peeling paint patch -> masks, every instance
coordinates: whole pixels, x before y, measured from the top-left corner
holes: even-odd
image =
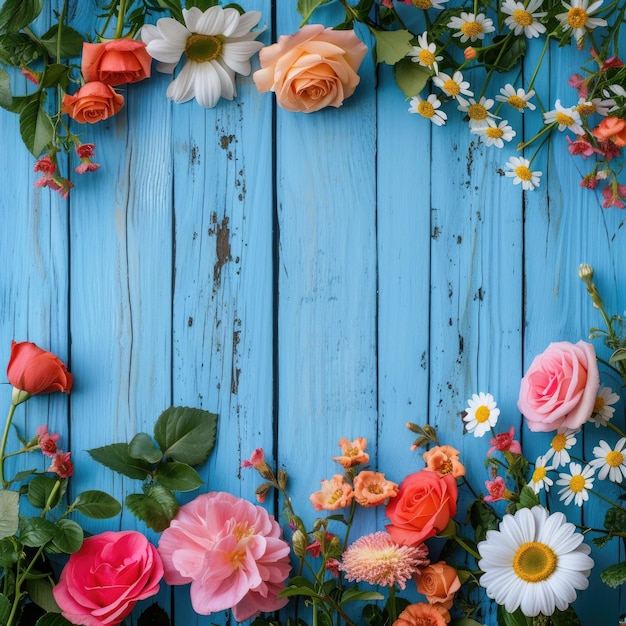
[[[221,284],[221,274],[223,266],[231,259],[231,252],[229,239],[230,231],[228,226],[229,222],[229,218],[225,215],[220,224],[218,221],[217,214],[214,212],[210,218],[214,227],[209,229],[209,235],[216,234],[216,253],[217,259],[214,265],[214,270],[213,274],[214,282],[214,289],[218,288]]]
[[[232,142],[235,140],[235,135],[231,134],[232,135],[223,135],[221,136],[219,141],[220,143],[220,147],[225,150],[227,150]]]

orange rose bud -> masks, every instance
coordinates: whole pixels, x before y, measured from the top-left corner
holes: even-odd
[[[471,46],[469,46],[464,49],[464,56],[466,60],[472,60],[476,58],[477,56],[477,52],[475,48]]]
[[[456,569],[448,565],[443,560],[423,568],[416,579],[418,592],[426,596],[430,604],[438,604],[447,609],[451,608],[455,594],[459,589],[461,585]]]
[[[124,98],[110,86],[98,81],[87,83],[73,95],[64,95],[61,110],[62,114],[68,114],[71,118],[80,123],[94,123],[105,120],[119,112],[124,103]]]
[[[130,39],[118,39],[102,43],[83,43],[81,70],[86,82],[98,81],[111,86],[137,82],[150,77],[152,58],[146,50],[146,43]]]

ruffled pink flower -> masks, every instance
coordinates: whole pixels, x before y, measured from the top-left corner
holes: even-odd
[[[57,443],[60,438],[60,434],[58,433],[49,434],[47,425],[43,425],[36,428],[36,433],[38,436],[38,444],[41,450],[44,455],[53,458],[57,452]]]
[[[58,450],[54,456],[51,464],[47,471],[56,473],[61,478],[69,478],[74,472],[74,467],[72,462],[70,459],[71,453]]]
[[[193,609],[202,616],[232,608],[234,619],[240,623],[261,613],[278,610],[287,604],[288,598],[277,598],[291,569],[289,562],[290,546],[282,539],[280,526],[263,508],[224,492],[211,492],[200,496],[180,508],[170,526],[163,533],[157,547],[164,564],[164,579],[168,585],[191,584],[190,593]]]
[[[496,451],[508,451],[515,454],[521,454],[522,452],[520,442],[513,439],[515,432],[514,427],[510,427],[509,433],[501,433],[490,439],[491,448],[487,452],[488,457]]]
[[[565,137],[568,143],[568,150],[570,154],[575,155],[581,155],[585,159],[598,151],[594,148],[585,137],[584,135],[579,135],[575,141],[572,141],[569,136]]]
[[[500,476],[498,476],[492,481],[485,481],[485,485],[490,494],[484,497],[484,502],[495,502],[501,500],[506,500],[510,499],[511,492],[506,487],[504,479]]]
[[[309,498],[316,510],[335,510],[346,507],[350,505],[354,496],[353,488],[347,483],[342,475],[335,474],[331,480],[322,479],[321,483],[322,489],[312,494]]]

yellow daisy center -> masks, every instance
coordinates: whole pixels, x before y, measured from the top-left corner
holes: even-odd
[[[460,28],[461,32],[468,38],[474,38],[478,36],[484,32],[482,24],[478,22],[475,21],[471,22],[465,22]]]
[[[435,114],[435,110],[433,106],[430,102],[424,100],[419,103],[418,108],[418,113],[427,118],[432,118]]]
[[[470,119],[475,120],[483,120],[487,118],[488,114],[487,109],[483,105],[479,104],[471,104],[468,108],[468,115]]]
[[[515,168],[515,172],[516,176],[521,180],[528,181],[532,179],[532,173],[528,167],[521,165]]]
[[[585,487],[585,482],[586,482],[585,478],[581,475],[575,475],[570,478],[569,486],[570,490],[574,493],[579,493],[583,491]]]
[[[572,117],[566,114],[561,112],[557,112],[555,118],[559,125],[569,126],[573,124],[575,122],[574,121]]]
[[[475,414],[475,418],[478,423],[483,423],[488,420],[490,415],[490,411],[488,407],[483,404],[476,409]]]
[[[536,483],[540,482],[541,481],[546,477],[547,473],[545,467],[536,467],[533,473],[532,477],[532,481]]]
[[[422,64],[428,66],[432,66],[435,60],[435,55],[427,49],[422,49],[419,53],[419,59]]]
[[[527,107],[527,103],[521,96],[513,95],[508,98],[508,104],[513,107],[517,109],[523,109]]]
[[[533,23],[533,15],[526,11],[518,9],[513,12],[512,17],[515,22],[519,25],[524,27],[529,26]]]
[[[596,109],[595,105],[592,103],[583,103],[578,105],[575,109],[579,114],[587,116],[595,113]]]
[[[504,134],[503,130],[497,127],[488,127],[485,131],[485,133],[488,137],[496,139],[501,138],[502,138]]]
[[[517,576],[526,582],[533,583],[541,582],[548,579],[554,572],[557,566],[558,558],[554,551],[548,545],[538,542],[528,542],[521,545],[518,549],[513,560],[513,569]]]
[[[567,441],[565,434],[559,433],[552,439],[551,446],[557,453],[565,449]]]
[[[606,406],[606,402],[602,396],[598,396],[595,401],[594,407],[593,410],[594,413],[600,413],[605,406]]]
[[[452,79],[447,79],[443,84],[443,90],[450,95],[456,97],[460,92],[460,88],[459,84]]]
[[[580,8],[571,8],[568,12],[568,16],[567,20],[570,27],[574,29],[584,27],[588,19],[588,14],[584,9]]]
[[[618,467],[622,464],[624,460],[624,456],[621,452],[615,451],[610,451],[606,456],[606,461],[609,466],[614,468]]]
[[[184,53],[190,60],[199,63],[212,61],[218,58],[221,54],[223,43],[218,37],[210,35],[206,35],[194,33],[187,38]]]
[[[431,8],[433,5],[431,1],[429,0],[412,0],[413,5],[418,8],[426,10],[427,9]]]

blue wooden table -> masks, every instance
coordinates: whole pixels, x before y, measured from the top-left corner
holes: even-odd
[[[198,406],[219,414],[217,446],[201,472],[208,490],[225,490],[252,500],[259,476],[239,468],[254,448],[261,447],[277,467],[288,469],[294,505],[308,521],[316,516],[307,496],[336,471],[339,438],[366,437],[372,463],[396,482],[424,466],[419,453],[409,451],[414,436],[404,427],[407,421],[436,426],[442,441],[458,448],[477,489],[483,489],[485,442],[464,435],[460,414],[473,393],[489,391],[499,403],[502,427],[515,426],[529,460],[544,451],[550,438],[528,432],[516,407],[520,378],[533,357],[553,341],[586,339],[590,327],[601,323],[576,272],[581,261],[591,264],[609,310],[621,313],[626,307],[623,211],[601,208],[597,193],[579,188],[581,160],[568,154],[563,134],[554,139],[533,165],[544,172],[540,188],[527,194],[500,173],[512,149],[488,149],[469,133],[459,114],[441,129],[412,114],[386,66],[375,72],[369,55],[360,70],[361,84],[342,108],[306,115],[277,110],[272,94],[258,94],[251,77],[237,79],[237,99],[206,111],[193,102],[175,106],[164,97],[170,77],[162,74],[124,89],[126,106],[115,118],[86,129],[85,140],[95,143],[99,171],[79,177],[67,201],[46,189],[34,189],[33,158],[22,145],[16,116],[1,110],[3,191],[1,197],[0,349],[7,363],[11,340],[32,341],[64,358],[76,378],[72,394],[32,398],[19,425],[29,433],[47,420],[51,431],[61,432],[77,468],[69,489],[101,488],[122,500],[140,484],[103,470],[85,452],[89,448],[129,439],[138,431],[150,432],[158,415],[170,405]],[[622,550],[615,541],[603,551],[596,550],[591,585],[575,605],[585,626],[611,625],[626,608],[626,597],[599,582],[599,573]],[[551,102],[565,95],[567,77],[579,67],[585,55],[569,47],[553,52],[537,85]],[[262,11],[266,44],[297,29],[300,20],[291,1],[244,0],[243,7]],[[227,616],[197,617],[191,610],[186,589],[160,595],[181,625],[225,623]],[[88,32],[96,22],[93,0],[72,5],[71,24]],[[584,521],[570,506],[568,516],[591,526],[603,523],[602,507],[586,508]],[[384,512],[357,521],[361,529],[383,528]],[[145,530],[128,512],[112,525]],[[333,6],[320,10],[318,20],[333,24]],[[87,524],[92,532],[112,527],[109,521]],[[16,89],[26,87],[22,76],[13,76]],[[495,612],[487,612],[484,622],[495,625]],[[1,391],[8,408],[10,386]],[[584,440],[588,453],[596,442]]]

